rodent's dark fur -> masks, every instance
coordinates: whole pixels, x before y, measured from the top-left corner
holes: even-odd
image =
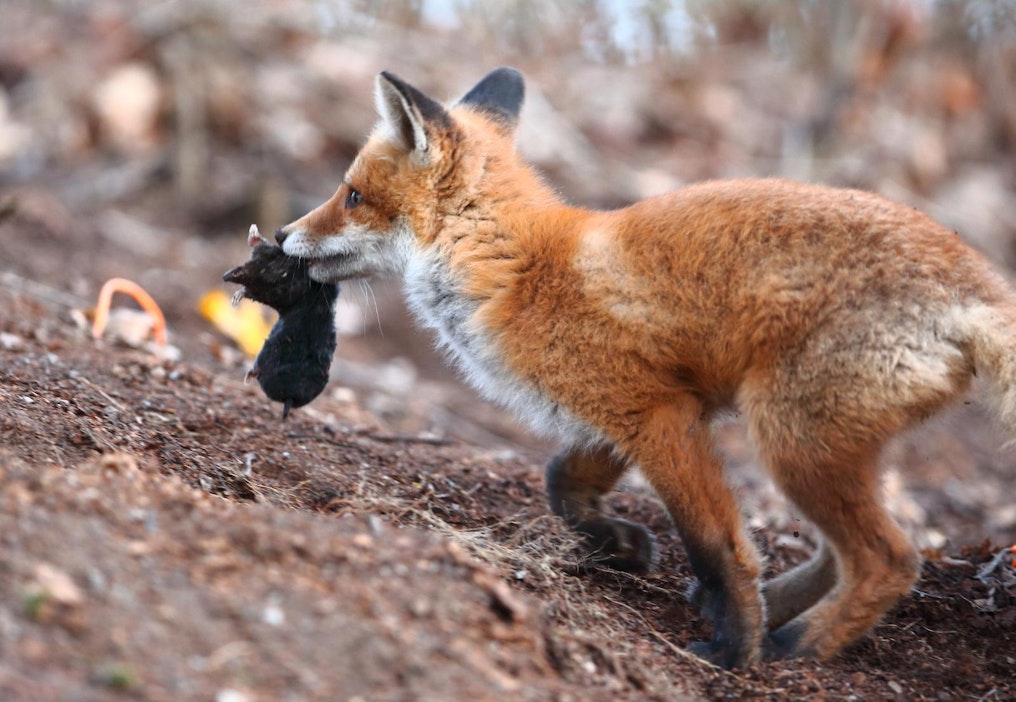
[[[327,384],[330,365],[337,341],[334,323],[334,309],[339,290],[337,284],[321,284],[309,278],[306,261],[285,255],[279,246],[258,239],[247,262],[227,272],[222,280],[243,285],[241,295],[274,308],[280,314],[247,376],[256,378],[265,394],[272,400],[283,403],[283,420],[287,417],[291,408],[304,406],[319,395]]]

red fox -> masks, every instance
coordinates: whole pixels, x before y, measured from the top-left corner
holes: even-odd
[[[379,122],[330,200],[276,233],[285,253],[309,260],[310,277],[325,283],[381,274],[402,276],[409,306],[422,325],[434,330],[448,355],[485,397],[509,407],[537,431],[560,438],[565,449],[547,467],[549,503],[610,565],[645,570],[653,558],[653,539],[643,527],[603,514],[600,498],[635,464],[662,499],[681,537],[698,581],[689,596],[714,623],[711,641],[691,644],[695,653],[727,668],[788,656],[830,657],[869,630],[916,581],[919,555],[880,501],[878,454],[888,438],[932,414],[965,391],[977,372],[994,381],[995,407],[1004,426],[1016,429],[1016,296],[984,258],[926,215],[869,193],[768,179],[701,183],[615,211],[590,211],[565,204],[517,154],[513,140],[525,89],[519,71],[500,67],[448,108],[386,71],[376,81]],[[761,583],[761,564],[712,445],[710,419],[730,407],[744,415],[757,450],[779,488],[819,529],[823,543],[809,562]]]

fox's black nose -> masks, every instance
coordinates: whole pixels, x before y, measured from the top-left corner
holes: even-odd
[[[281,246],[289,234],[281,228],[275,232],[275,238],[277,243]]]

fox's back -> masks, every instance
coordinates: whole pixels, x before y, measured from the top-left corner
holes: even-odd
[[[750,368],[778,362],[808,338],[825,335],[834,343],[877,353],[906,342],[905,337],[928,316],[941,315],[970,299],[994,299],[1007,295],[1000,279],[957,235],[914,210],[865,192],[799,184],[773,179],[702,183],[616,211],[595,213],[577,224],[568,213],[561,214],[562,226],[532,235],[518,245],[538,248],[540,267],[523,267],[486,319],[491,321],[510,366],[543,382],[586,383],[592,378],[619,377],[629,384],[636,382],[690,385],[717,404],[730,403]]]
[[[797,298],[813,298],[816,303],[878,305],[885,299],[916,296],[927,301],[983,293],[983,274],[990,269],[982,257],[975,254],[959,236],[918,211],[867,192],[801,184],[776,179],[704,182],[609,214],[592,227],[609,229],[615,239],[614,252],[625,257],[627,267],[665,287],[672,280],[669,292],[735,308],[754,299],[767,306],[780,303],[779,289]]]

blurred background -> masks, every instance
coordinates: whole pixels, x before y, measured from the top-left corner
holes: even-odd
[[[508,0],[488,3],[475,0],[269,0],[264,2],[84,0],[0,0],[0,270],[10,280],[39,282],[71,300],[92,301],[102,280],[119,275],[136,279],[166,308],[171,334],[187,360],[242,368],[248,361],[196,311],[202,293],[223,287],[220,274],[247,257],[246,230],[252,222],[268,233],[329,197],[375,119],[372,84],[378,71],[391,70],[436,97],[452,101],[494,66],[513,65],[526,73],[528,93],[518,138],[520,150],[568,200],[589,206],[615,207],[701,179],[772,175],[872,190],[925,211],[957,232],[1006,270],[1016,266],[1016,3],[1011,0],[633,0]],[[513,424],[460,389],[430,352],[430,340],[412,329],[393,285],[344,286],[335,394],[360,398],[373,412],[407,431],[428,431],[490,445],[533,446]]]
[[[116,206],[142,216],[142,205],[173,207],[148,216],[153,227],[171,211],[174,226],[213,236],[241,229],[255,216],[282,221],[329,194],[374,119],[371,82],[380,69],[392,70],[439,97],[452,100],[490,68],[515,64],[529,77],[529,96],[519,147],[568,198],[592,205],[614,206],[699,179],[770,174],[868,188],[925,208],[1012,263],[1014,146],[1016,139],[1016,3],[1006,0],[925,0],[826,2],[815,0],[560,0],[485,2],[473,0],[277,0],[241,7],[225,1],[9,0],[0,4],[0,174],[4,187],[46,185],[76,214]]]

